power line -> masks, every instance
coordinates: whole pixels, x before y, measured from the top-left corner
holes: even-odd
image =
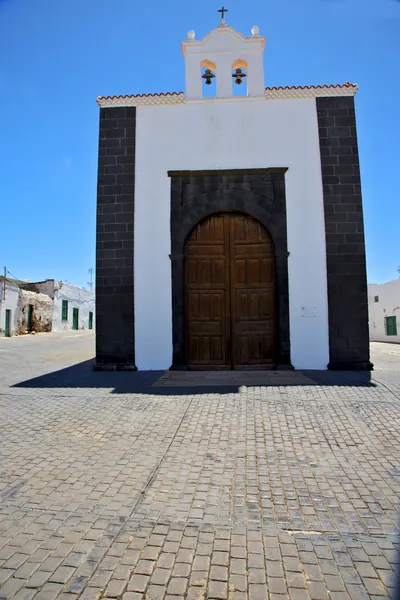
[[[8,270],[7,269],[7,273],[13,277],[14,279],[19,280],[19,278],[18,278],[14,275]]]

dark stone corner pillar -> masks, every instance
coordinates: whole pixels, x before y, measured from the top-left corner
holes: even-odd
[[[324,201],[327,261],[330,360],[328,368],[335,370],[370,370],[374,367],[370,361],[369,346],[368,311],[365,246],[359,161],[354,102],[354,97],[321,97],[316,99],[321,159]]]
[[[134,202],[135,139],[136,108],[132,107],[100,108],[100,124],[98,170],[96,251],[96,353],[95,370],[135,370],[134,305]]]

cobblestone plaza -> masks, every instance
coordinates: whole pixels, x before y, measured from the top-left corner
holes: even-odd
[[[397,566],[398,503],[400,488],[399,442],[400,428],[400,347],[376,343],[372,345],[373,372],[314,372],[229,375],[229,381],[218,376],[174,376],[160,372],[114,373],[92,371],[93,334],[71,333],[0,339],[0,424],[1,428],[0,505],[0,598],[28,600],[121,598],[125,600],[200,599],[343,600],[394,597]]]

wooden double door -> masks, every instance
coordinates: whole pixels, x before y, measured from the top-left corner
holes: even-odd
[[[199,223],[189,236],[185,246],[186,324],[186,350],[187,368],[192,369],[253,369],[274,367],[275,322],[274,254],[272,240],[263,225],[252,217],[238,213],[217,213]]]

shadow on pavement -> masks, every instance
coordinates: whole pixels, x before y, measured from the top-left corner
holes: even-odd
[[[107,389],[116,394],[122,394],[143,393],[160,396],[166,396],[187,394],[192,395],[209,393],[220,394],[230,394],[238,392],[242,386],[238,384],[226,385],[216,383],[212,385],[197,386],[189,385],[165,387],[151,387],[163,375],[164,371],[94,371],[92,359],[66,368],[21,382],[12,386],[14,388],[80,388]],[[371,380],[371,373],[367,371],[299,371],[306,379],[302,381],[295,378],[288,385],[288,378],[283,379],[284,383],[277,382],[262,384],[256,382],[250,387],[286,387],[290,385],[301,387],[313,385],[330,386],[376,387]]]

